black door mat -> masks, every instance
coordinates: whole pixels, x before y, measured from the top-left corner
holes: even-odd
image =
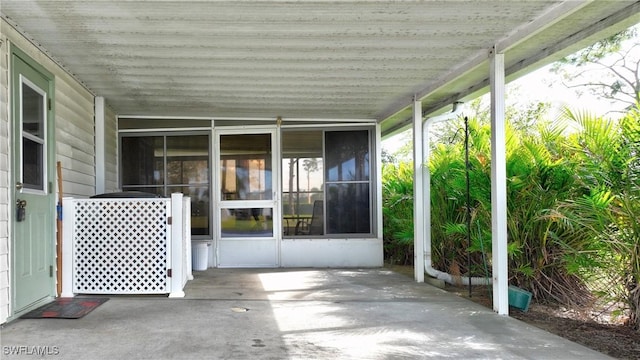
[[[74,298],[57,298],[52,302],[38,308],[20,317],[24,319],[49,318],[77,319],[81,318],[108,300],[107,298],[72,297]]]

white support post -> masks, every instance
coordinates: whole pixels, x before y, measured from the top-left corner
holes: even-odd
[[[183,197],[183,204],[182,217],[183,221],[182,226],[183,226],[182,233],[183,239],[182,239],[184,255],[184,264],[186,268],[182,270],[186,272],[186,280],[192,280],[194,279],[192,271],[192,260],[191,237],[191,202],[190,197]]]
[[[75,206],[74,198],[65,197],[62,202],[63,210],[62,218],[63,224],[62,257],[62,286],[61,297],[74,297],[73,288],[73,237]]]
[[[105,137],[105,103],[104,98],[99,96],[94,98],[95,128],[95,190],[96,194],[103,194],[106,190],[106,160]]]
[[[376,209],[381,209],[376,212],[376,237],[380,240],[380,244],[384,243],[383,242],[383,214],[382,177],[382,155],[381,132],[381,127],[379,123],[376,123],[375,132],[376,157],[377,161],[376,166],[376,177],[377,181],[376,192]],[[380,251],[381,255],[380,257],[382,263],[383,261],[383,247],[381,245]]]
[[[506,187],[506,147],[505,112],[505,79],[504,54],[497,54],[494,47],[491,52],[490,57],[491,116],[491,149],[492,153],[491,168],[491,193],[492,215],[492,260],[493,282],[493,308],[499,315],[508,315],[508,272],[507,249],[507,210]]]
[[[183,194],[179,193],[172,193],[171,196],[171,218],[172,216],[170,242],[167,248],[170,249],[170,254],[167,255],[170,260],[168,267],[172,269],[171,277],[169,278],[170,298],[186,296],[183,290],[183,278],[185,269],[183,269],[183,216],[182,212],[183,206]]]
[[[414,182],[413,188],[414,194],[414,209],[413,213],[414,223],[414,275],[416,282],[424,282],[424,220],[425,222],[424,213],[423,174],[423,151],[422,108],[421,101],[415,100],[413,104],[413,148]]]

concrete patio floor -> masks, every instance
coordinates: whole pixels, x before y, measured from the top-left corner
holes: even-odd
[[[195,279],[186,286],[186,298],[174,299],[158,296],[115,296],[82,319],[75,320],[53,319],[19,319],[4,326],[1,331],[2,359],[306,359],[583,359],[607,359],[607,356],[509,317],[499,316],[489,309],[429,285],[416,283],[408,277],[385,269],[210,269],[195,273]],[[38,347],[49,351],[43,358],[25,350],[16,354],[21,346],[31,349]]]

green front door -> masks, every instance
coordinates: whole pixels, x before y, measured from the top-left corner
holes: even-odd
[[[16,314],[51,297],[55,290],[53,271],[55,240],[55,208],[52,184],[52,137],[53,131],[50,104],[52,85],[52,77],[30,65],[26,57],[20,53],[13,52],[12,57],[12,72],[13,166],[12,173],[13,205],[12,209],[13,237],[12,247],[13,313]]]

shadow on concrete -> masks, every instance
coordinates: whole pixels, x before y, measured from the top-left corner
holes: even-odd
[[[116,296],[81,320],[18,320],[6,325],[2,332],[3,358],[33,358],[33,355],[9,353],[11,349],[37,347],[57,350],[56,359],[370,359],[432,358],[471,359],[551,359],[604,359],[604,355],[511,318],[500,316],[484,307],[428,285],[415,283],[410,278],[385,269],[210,269],[195,273],[195,279],[186,286],[184,299],[140,296]]]

